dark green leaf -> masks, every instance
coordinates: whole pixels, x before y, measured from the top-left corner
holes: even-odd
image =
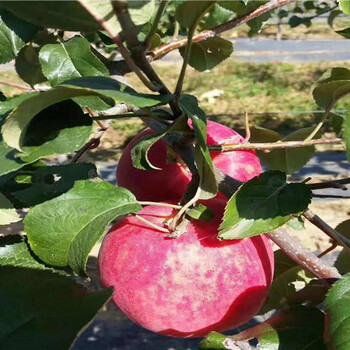
[[[46,79],[43,74],[41,68],[38,57],[38,49],[30,45],[26,45],[28,46],[23,47],[16,58],[16,62],[15,64],[16,70],[21,79],[26,82],[33,87],[36,84],[46,81]]]
[[[71,279],[50,271],[37,269],[9,266],[1,266],[0,271],[0,307],[2,311],[0,315],[0,341],[2,350],[22,349],[35,350],[43,349],[58,350],[68,350],[77,336],[92,319],[100,308],[108,301],[112,294],[111,288],[94,292],[90,292],[84,287]]]
[[[271,151],[267,153],[259,151],[257,153],[262,162],[269,168],[273,170],[279,170],[291,174],[303,167],[309,160],[316,150],[314,146],[306,146],[308,147],[288,148],[271,150]],[[295,131],[281,139],[280,135],[277,132],[259,127],[250,128],[252,133],[251,142],[255,143],[258,142],[267,142],[288,141],[301,141],[311,134],[315,127],[303,128]]]
[[[25,132],[22,144],[23,153],[20,160],[30,163],[47,156],[74,152],[79,149],[89,140],[92,130],[92,119],[88,114],[84,114],[82,110],[77,104],[70,100],[66,100],[48,107],[37,114],[30,122]]]
[[[348,0],[340,0],[338,1],[340,10],[344,12],[346,14],[350,14],[350,1]]]
[[[347,249],[343,248],[338,255],[334,265],[338,270],[340,274],[346,274],[346,273],[350,272],[350,255]],[[341,234],[342,235],[349,239],[350,237],[350,219],[344,221],[338,225],[336,226],[335,230]]]
[[[200,183],[199,188],[201,192],[198,199],[208,199],[214,197],[218,190],[217,183],[215,177],[214,169],[209,151],[206,143],[207,137],[207,128],[206,117],[202,109],[198,105],[197,99],[191,95],[182,95],[179,100],[180,105],[185,114],[189,116],[191,120],[196,140],[195,157],[196,164],[198,168],[200,179]]]
[[[306,209],[311,201],[311,192],[305,184],[299,183],[286,184],[286,175],[278,171],[268,171],[254,178],[241,186],[237,192],[230,199],[225,210],[218,237],[221,239],[234,239],[250,237],[264,233],[270,232],[286,223],[291,217],[291,215],[297,215]]]
[[[88,114],[84,114],[81,108],[71,100],[66,100],[46,108],[37,114],[30,122],[26,130],[23,140],[22,147],[23,153],[20,158],[26,162],[33,162],[39,159],[47,156],[74,152],[79,149],[89,140],[92,130],[92,122],[91,118]]]
[[[341,11],[337,9],[336,9],[332,11],[331,11],[328,17],[328,18],[327,22],[330,27],[333,28],[333,24],[335,19],[341,14],[342,14],[342,11]]]
[[[196,25],[201,17],[214,5],[216,1],[185,1],[178,6],[175,17],[180,24],[182,26],[186,28],[190,28]]]
[[[16,211],[13,206],[11,202],[1,193],[0,194],[0,225],[6,225],[17,222],[21,220],[21,218]]]
[[[102,62],[90,51],[90,44],[86,39],[77,36],[67,41],[56,44],[50,44],[42,47],[39,54],[39,58],[42,68],[44,74],[51,84],[53,86],[74,78],[98,76],[109,76],[109,72]]]
[[[348,28],[338,31],[334,31],[338,34],[346,38],[346,39],[350,39],[350,28]]]
[[[299,350],[303,349],[318,350],[327,350],[323,341],[324,323],[324,316],[323,312],[315,308],[310,308],[303,306],[297,306],[282,311],[264,322],[233,336],[224,336],[214,332],[210,333],[208,337],[201,342],[200,349],[205,350],[240,349],[239,344],[240,341],[246,341],[254,338],[258,338],[259,344],[259,350]]]
[[[27,188],[13,192],[12,195],[26,207],[33,206],[56,197],[66,192],[72,188],[75,181],[89,179],[96,177],[96,167],[92,164],[78,163],[80,164],[70,164],[64,165],[39,167],[30,178],[30,183],[26,186]]]
[[[189,63],[192,67],[200,71],[210,70],[223,61],[229,57],[233,51],[233,45],[230,41],[223,39],[219,37],[214,37],[198,43],[194,43],[191,48],[191,53]],[[185,50],[183,47],[180,52],[183,57]]]
[[[59,85],[47,91],[26,100],[16,109],[10,115],[3,126],[2,131],[4,141],[10,146],[21,151],[23,146],[23,141],[27,127],[32,119],[39,113],[46,108],[56,103],[77,97],[96,96],[109,98],[119,103],[123,102],[138,107],[150,107],[166,103],[172,98],[172,95],[161,95],[139,94],[130,88],[117,82],[116,80],[104,77],[90,77],[88,78],[78,78]]]
[[[45,27],[73,31],[95,31],[101,28],[99,24],[77,1],[0,1],[0,8],[4,8],[11,12],[17,16],[30,22]]]
[[[294,28],[302,24],[306,25],[308,28],[311,24],[311,20],[309,18],[305,17],[301,17],[293,15],[289,20],[289,24],[291,28]]]
[[[350,293],[350,274],[346,274],[343,278],[335,283],[330,290],[325,301],[325,308],[327,323],[326,321],[325,339],[328,349],[337,350],[346,350],[350,349],[350,340],[349,336],[350,328],[350,307],[349,303]]]
[[[36,255],[47,264],[58,266],[69,266],[77,273],[84,275],[86,261],[89,253],[95,244],[105,231],[107,225],[118,216],[141,210],[141,207],[131,192],[123,188],[113,186],[105,182],[95,182],[87,180],[76,181],[73,188],[61,196],[33,207],[29,212],[24,221],[24,229],[28,236],[29,244]]]
[[[38,27],[27,22],[19,18],[4,10],[0,10],[0,44],[1,48],[0,55],[0,63],[2,64],[10,61],[16,56],[23,46],[35,36]]]
[[[186,214],[192,218],[197,220],[204,221],[210,221],[214,216],[213,212],[209,208],[202,204],[198,204],[193,208],[187,211]]]
[[[328,70],[323,74],[321,78],[317,80],[312,89],[313,98],[318,105],[324,108],[328,108],[329,106],[333,105],[342,97],[350,92],[350,70],[341,67],[337,67]]]

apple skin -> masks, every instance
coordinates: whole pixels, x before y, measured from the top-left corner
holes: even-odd
[[[98,259],[100,279],[103,287],[114,286],[113,301],[132,321],[152,331],[163,335],[182,337],[201,337],[212,331],[220,332],[243,324],[249,320],[258,312],[266,298],[272,281],[274,265],[273,253],[269,239],[263,235],[240,240],[223,241],[217,240],[217,232],[225,205],[223,200],[214,199],[204,203],[216,214],[210,222],[193,220],[189,225],[186,233],[178,238],[169,238],[163,233],[148,226],[133,216],[128,216],[113,227],[103,241]],[[167,207],[149,206],[137,214],[160,226],[164,227],[164,220],[174,215],[173,209]]]
[[[150,162],[163,170],[141,170],[134,167],[131,158],[131,150],[138,140],[142,137],[152,133],[151,129],[146,129],[135,137],[128,145],[125,149],[119,161],[117,169],[117,185],[131,190],[139,201],[166,201],[170,200],[179,201],[181,198],[190,180],[192,175],[177,159],[169,161],[167,154],[167,146],[165,142],[161,140],[157,141],[150,149],[148,155]],[[258,175],[262,172],[261,165],[259,160],[254,151],[244,150],[235,151],[222,153],[218,152],[211,152],[213,164],[227,174],[237,180],[245,182]],[[210,145],[216,144],[229,137],[231,143],[241,143],[246,140],[239,134],[233,130],[219,123],[207,121],[207,144]],[[219,198],[224,198],[222,194]]]

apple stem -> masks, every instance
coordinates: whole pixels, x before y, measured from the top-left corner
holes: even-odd
[[[168,207],[176,209],[181,209],[182,207],[181,205],[177,205],[169,203],[158,202],[146,201],[139,201],[139,204],[143,206],[149,206],[147,205],[157,206]]]
[[[133,216],[142,222],[151,227],[159,231],[169,234],[170,232],[169,230],[163,227],[159,226],[144,218],[136,214],[132,214]]]

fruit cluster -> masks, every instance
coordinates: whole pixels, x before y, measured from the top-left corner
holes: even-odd
[[[103,242],[99,256],[99,270],[102,286],[114,286],[113,301],[131,320],[152,331],[169,336],[194,337],[203,336],[212,331],[223,331],[240,325],[246,322],[258,312],[267,296],[273,276],[273,252],[268,238],[263,236],[231,241],[221,241],[217,239],[217,234],[227,199],[220,192],[217,197],[204,203],[215,215],[209,222],[192,220],[187,227],[187,232],[178,238],[169,238],[162,232],[144,223],[134,216],[129,216],[117,223],[110,231]],[[120,160],[117,171],[117,184],[133,192],[139,201],[149,201],[175,203],[179,201],[192,176],[175,155],[168,152],[167,144],[161,140],[156,142],[149,151],[150,162],[162,170],[139,170],[132,166],[131,149],[141,137],[152,132],[146,129],[135,137],[126,148]],[[234,151],[225,153],[211,152],[213,164],[227,174],[240,181],[247,181],[261,173],[261,166],[258,158],[253,151]],[[207,144],[216,144],[228,139],[230,143],[244,143],[244,138],[236,132],[220,124],[208,121]],[[167,207],[150,205],[137,214],[155,225],[166,227],[166,223],[176,214],[175,209]]]

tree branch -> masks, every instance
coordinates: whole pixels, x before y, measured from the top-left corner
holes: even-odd
[[[333,138],[331,139],[316,139],[308,141],[291,141],[268,143],[253,143],[231,144],[209,145],[208,147],[210,151],[223,152],[238,150],[266,150],[292,148],[296,148],[321,144],[338,144],[344,141],[340,138]]]
[[[216,36],[226,31],[230,30],[243,24],[266,13],[274,10],[287,4],[294,2],[296,0],[272,0],[267,3],[261,6],[255,10],[251,12],[240,17],[219,25],[209,30],[203,31],[193,36],[193,43],[204,41],[208,39]],[[156,48],[148,53],[148,57],[149,61],[153,61],[159,59],[163,57],[170,52],[182,47],[186,46],[188,41],[186,37],[175,41],[171,41]]]
[[[350,240],[345,237],[339,233],[330,226],[317,215],[310,210],[308,208],[303,214],[304,217],[313,224],[321,230],[341,246],[345,248],[349,253],[350,251]]]
[[[316,183],[307,184],[307,185],[311,190],[315,190],[329,188],[339,188],[343,190],[347,190],[346,184],[350,184],[350,178],[345,178],[343,179],[327,181]]]

